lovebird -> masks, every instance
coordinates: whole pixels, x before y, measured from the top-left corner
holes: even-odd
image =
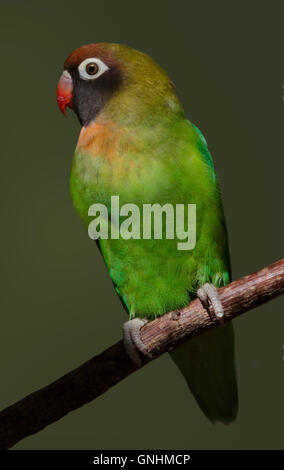
[[[92,204],[102,204],[107,210],[106,221],[111,224],[111,196],[119,196],[120,204],[133,204],[143,212],[144,205],[196,205],[196,228],[194,249],[177,249],[178,236],[154,238],[110,236],[98,238],[97,243],[115,288],[130,318],[123,326],[124,348],[135,363],[141,362],[141,354],[149,355],[141,339],[140,330],[145,323],[169,311],[182,308],[198,296],[205,306],[211,304],[220,325],[182,344],[170,354],[202,410],[211,422],[230,423],[237,416],[238,398],[234,351],[234,333],[232,323],[222,323],[223,310],[216,288],[227,284],[231,278],[230,258],[227,233],[219,185],[213,162],[205,138],[199,129],[187,119],[172,82],[165,71],[148,55],[123,45],[106,43],[94,43],[77,48],[66,59],[57,89],[58,104],[64,115],[67,106],[75,112],[82,127],[80,133],[71,166],[70,189],[74,205],[87,228],[92,218],[88,213]],[[166,232],[166,222],[163,217],[162,233]],[[139,218],[140,232],[143,233],[143,223]],[[126,219],[120,214],[119,222]]]

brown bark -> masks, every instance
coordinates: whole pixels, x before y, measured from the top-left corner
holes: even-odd
[[[103,352],[51,384],[33,393],[16,403],[0,412],[0,449],[8,449],[24,438],[39,431],[48,425],[58,420],[70,412],[93,400],[133,372],[138,369],[130,360],[125,353],[121,340]],[[165,352],[173,349],[179,344],[189,338],[200,334],[204,331],[219,324],[210,308],[210,315],[203,307],[199,300],[194,300],[186,307],[178,311],[170,312],[145,325],[141,330],[141,336],[145,345],[154,358]],[[231,320],[237,316],[268,301],[284,292],[284,258],[254,274],[244,277],[218,290],[225,313],[225,321]],[[149,362],[147,358],[142,358],[142,366]]]

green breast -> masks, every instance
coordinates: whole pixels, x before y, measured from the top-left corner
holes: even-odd
[[[229,281],[229,260],[226,231],[218,186],[212,160],[204,139],[199,130],[185,119],[177,118],[151,126],[147,125],[123,128],[117,126],[113,130],[116,135],[115,144],[102,141],[97,152],[82,148],[77,148],[73,160],[71,175],[71,193],[75,206],[87,226],[93,218],[88,215],[89,207],[96,202],[106,205],[110,216],[110,196],[119,195],[121,205],[128,203],[136,204],[142,213],[144,204],[196,204],[197,218],[197,240],[195,248],[190,251],[177,251],[177,238],[156,240],[112,239],[98,241],[111,277],[131,316],[151,317],[160,315],[171,309],[179,308],[188,303],[190,297],[194,297],[197,288],[205,282],[212,282],[219,287]],[[165,234],[165,220],[162,227]],[[140,222],[143,231],[143,218]]]

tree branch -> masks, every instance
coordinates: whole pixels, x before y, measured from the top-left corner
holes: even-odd
[[[0,412],[0,449],[8,449],[24,438],[39,431],[48,425],[58,420],[70,412],[95,399],[117,383],[138,369],[130,360],[124,350],[122,340],[51,384],[33,393],[16,403]],[[197,298],[182,310],[170,312],[145,325],[141,330],[141,337],[147,349],[155,358],[167,351],[174,349],[177,345],[189,338],[200,334],[204,331],[219,324],[210,310],[210,316]],[[225,313],[225,321],[231,320],[237,316],[268,301],[284,292],[284,258],[254,274],[244,277],[218,290]],[[142,366],[149,362],[147,358],[142,358]]]

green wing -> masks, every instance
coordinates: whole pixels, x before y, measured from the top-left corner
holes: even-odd
[[[213,163],[204,138],[199,130],[185,119],[175,119],[166,123],[161,120],[154,128],[146,125],[134,131],[128,129],[121,131],[121,145],[117,152],[119,159],[111,159],[104,155],[90,156],[76,152],[72,167],[71,190],[74,202],[83,219],[88,222],[88,207],[95,202],[103,203],[109,207],[111,195],[119,195],[121,204],[134,202],[141,210],[144,203],[197,204],[197,243],[195,249],[187,252],[177,250],[177,240],[122,240],[100,240],[100,247],[111,277],[131,317],[139,316],[152,318],[173,309],[182,307],[195,297],[197,288],[206,282],[211,282],[218,286],[226,284],[230,278],[230,264],[226,230],[220,193]],[[202,409],[211,420],[230,421],[235,416],[237,407],[237,391],[235,375],[233,335],[232,325],[213,330],[185,344],[171,355],[180,369]],[[131,139],[131,147],[124,144]]]

